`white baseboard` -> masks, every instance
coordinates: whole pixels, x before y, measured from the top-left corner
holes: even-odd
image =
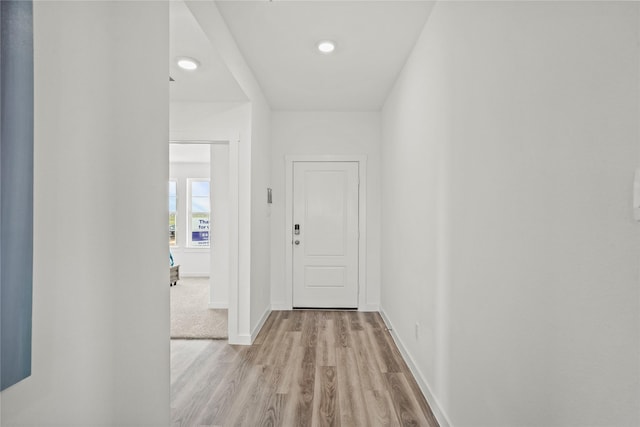
[[[229,307],[229,306],[228,302],[210,302],[208,307],[211,309],[228,309]]]
[[[413,358],[402,341],[396,333],[392,323],[382,308],[380,312],[382,318],[390,332],[396,344],[409,368],[416,380],[436,419],[441,427],[453,427],[449,419],[445,413],[439,402],[433,394],[429,385],[424,376],[416,364]]]
[[[293,309],[290,304],[282,303],[271,303],[271,311],[288,311]],[[358,311],[369,312],[379,312],[379,305],[369,304],[358,308]]]
[[[247,345],[247,346],[252,344],[251,335],[242,334],[237,336],[237,339],[232,341],[230,338],[229,343],[229,344],[236,345]]]
[[[261,318],[256,326],[252,332],[250,337],[250,343],[252,344],[260,331],[264,325],[272,310],[269,306],[267,308],[261,317]]]
[[[209,278],[209,273],[205,272],[201,273],[195,272],[186,272],[180,271],[180,277],[189,278]]]
[[[248,334],[240,334],[236,336],[229,336],[229,344],[238,345],[252,345],[255,339],[262,328],[268,317],[271,312],[271,308],[267,306],[267,308],[261,317],[258,323],[250,335]]]

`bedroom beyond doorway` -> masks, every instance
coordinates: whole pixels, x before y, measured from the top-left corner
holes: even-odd
[[[171,338],[184,338],[226,339],[228,335],[227,316],[229,283],[229,144],[172,142],[169,151],[170,168],[169,175],[169,207],[168,220],[170,257],[175,265],[179,265],[180,275],[177,285],[171,287]]]

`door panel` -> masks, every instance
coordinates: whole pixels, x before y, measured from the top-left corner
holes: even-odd
[[[292,234],[293,250],[293,307],[317,307],[356,308],[358,287],[358,162],[293,162],[293,220],[299,227],[299,234]]]
[[[304,249],[306,256],[345,256],[345,231],[347,218],[345,214],[346,178],[344,171],[328,171],[306,170],[304,174],[305,205],[304,207],[306,235]]]

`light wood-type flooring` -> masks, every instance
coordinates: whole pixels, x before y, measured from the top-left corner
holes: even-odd
[[[224,341],[202,340],[171,340],[171,401],[173,426],[367,426],[438,426],[436,420],[394,343],[379,314],[350,311],[278,311],[271,314],[252,346],[231,346]]]

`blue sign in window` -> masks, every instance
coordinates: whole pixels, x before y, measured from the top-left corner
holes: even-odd
[[[192,242],[196,243],[201,242],[205,243],[204,242],[208,243],[209,239],[209,231],[193,231],[192,234]]]

